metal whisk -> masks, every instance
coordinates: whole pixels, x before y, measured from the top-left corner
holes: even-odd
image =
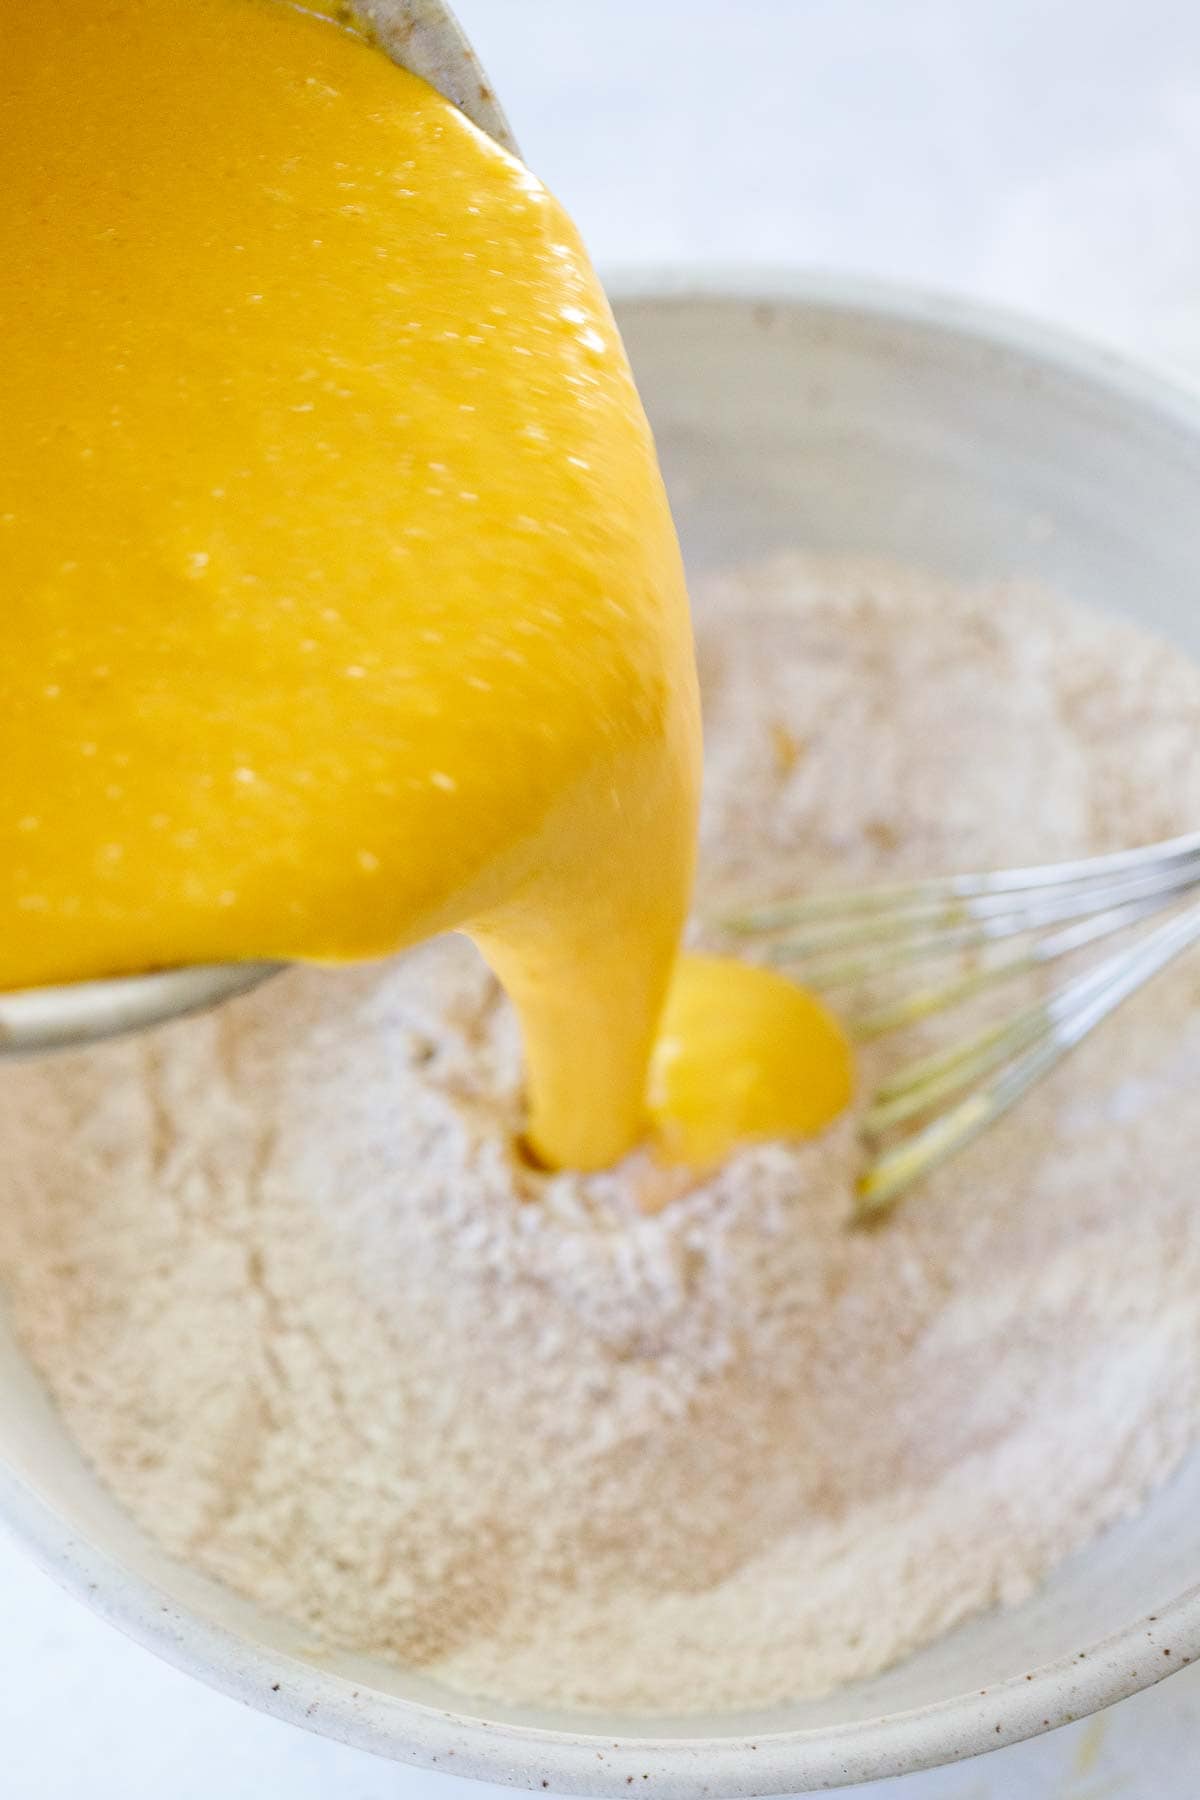
[[[959,1005],[994,984],[1044,967],[1169,909],[1171,916],[1054,989],[1049,995],[937,1053],[905,1063],[874,1092],[860,1123],[868,1160],[859,1184],[860,1213],[876,1213],[1004,1114],[1103,1019],[1200,938],[1200,901],[1181,908],[1182,897],[1200,884],[1200,831],[1143,848],[1069,862],[963,875],[844,893],[821,894],[725,915],[719,923],[738,938],[760,940],[762,957],[818,991],[835,993],[887,978],[927,960],[983,952],[974,967],[903,988],[894,998],[848,1012],[849,1027],[860,1041],[871,1040]],[[1009,939],[1020,940],[1012,949],[988,957],[988,947]]]

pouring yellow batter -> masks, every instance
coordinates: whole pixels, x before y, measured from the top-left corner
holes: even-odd
[[[646,1073],[690,891],[698,785],[699,717],[684,580],[653,447],[607,305],[572,226],[539,182],[424,85],[345,30],[274,0],[21,0],[0,24],[0,989],[225,958],[373,958],[450,927],[469,930],[517,1005],[526,1039],[532,1149],[549,1164],[598,1167],[620,1156],[644,1131]],[[732,964],[702,965],[681,978],[729,1028],[675,1036],[656,1110],[689,1119],[728,1086],[730,1052],[758,1098],[727,1110],[728,1131],[702,1133],[705,1156],[742,1131],[812,1128],[813,1070],[837,1111],[848,1083],[845,1047],[828,1021],[746,1047],[767,981]]]

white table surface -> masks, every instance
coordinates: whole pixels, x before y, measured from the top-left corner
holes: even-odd
[[[610,0],[460,0],[459,9],[503,98],[528,159],[570,205],[601,266],[740,262],[795,264],[881,275],[1023,306],[1200,377],[1200,9],[1194,0]],[[454,1800],[486,1793],[474,1785],[394,1767],[259,1716],[177,1674],[97,1621],[0,1538],[0,1796],[15,1800]],[[1200,1665],[1090,1722],[957,1768],[853,1792],[906,1800],[1192,1800],[1200,1781]]]

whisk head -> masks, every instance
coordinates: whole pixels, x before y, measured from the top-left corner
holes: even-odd
[[[856,1039],[868,1042],[959,1006],[993,986],[1050,965],[1165,912],[1171,916],[1096,961],[1037,1001],[939,1051],[902,1064],[871,1096],[859,1123],[867,1158],[857,1191],[860,1216],[876,1214],[1005,1113],[1111,1012],[1200,938],[1200,902],[1181,904],[1200,883],[1200,832],[1144,847],[1075,861],[958,875],[856,891],[815,895],[728,913],[719,923],[769,962],[819,991],[848,996],[844,1014]],[[904,981],[906,971],[953,957],[957,966],[926,980]],[[894,987],[888,998],[855,1005],[853,991],[883,980]]]

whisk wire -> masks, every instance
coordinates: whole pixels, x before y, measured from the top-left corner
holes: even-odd
[[[953,899],[968,899],[991,894],[1010,894],[1042,888],[1061,888],[1079,882],[1089,883],[1151,867],[1200,858],[1200,831],[1145,846],[1083,859],[947,876],[916,882],[886,884],[856,891],[807,895],[802,898],[743,909],[725,916],[727,929],[753,935],[824,916],[844,917],[853,913],[893,912]]]
[[[820,924],[806,932],[790,933],[765,946],[770,961],[788,966],[810,965],[824,985],[836,985],[841,968],[852,971],[848,980],[863,979],[858,970],[890,964],[900,955],[917,958],[971,947],[1132,904],[1140,900],[1176,894],[1200,881],[1200,855],[1097,882],[1073,882],[1061,892],[1016,896],[996,894],[934,907],[854,918],[845,922]],[[878,954],[839,962],[829,954],[861,945],[880,945],[883,965]]]
[[[946,1113],[896,1147],[879,1155],[861,1176],[858,1192],[860,1211],[869,1214],[891,1204],[900,1194],[1010,1109],[1044,1075],[1050,1072],[1096,1025],[1184,951],[1200,941],[1200,904],[1159,926],[1136,946],[1116,954],[1089,975],[1067,986],[1049,1002],[1022,1017],[1031,1023],[1035,1014],[1041,1013],[1041,1028],[1032,1030],[1032,1046],[1004,1065],[995,1080],[976,1089]],[[1010,1047],[1015,1049],[1020,1034],[1015,1032]]]
[[[1081,920],[1052,933],[1030,945],[961,975],[915,988],[890,1001],[850,1013],[849,1024],[854,1038],[865,1043],[889,1032],[933,1016],[979,994],[992,985],[1025,974],[1070,955],[1159,912],[1178,897],[1173,895],[1137,902]]]

